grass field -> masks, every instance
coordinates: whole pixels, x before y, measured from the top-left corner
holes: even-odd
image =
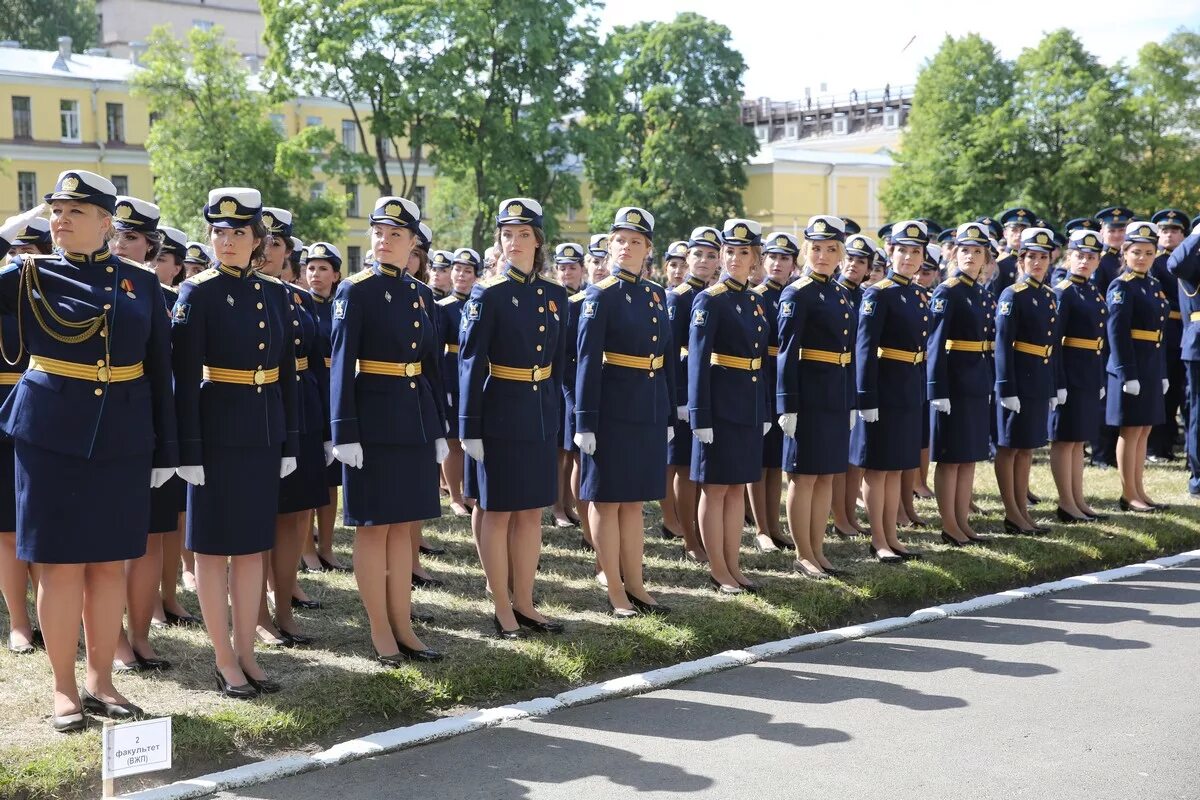
[[[386,671],[373,660],[367,625],[351,573],[303,575],[300,583],[326,608],[297,614],[304,632],[317,637],[317,645],[304,649],[264,649],[259,662],[286,690],[252,702],[225,700],[213,688],[211,648],[202,629],[170,629],[154,632],[157,650],[176,665],[160,675],[118,677],[121,691],[152,714],[174,716],[174,771],[121,781],[120,792],[180,779],[286,752],[311,751],[335,741],[472,708],[552,693],[580,684],[743,646],[914,610],[918,607],[1200,547],[1200,505],[1189,501],[1182,464],[1148,469],[1150,495],[1173,508],[1157,515],[1122,514],[1115,508],[1119,485],[1115,471],[1089,471],[1086,483],[1098,509],[1113,515],[1103,524],[1056,526],[1046,538],[998,537],[987,545],[953,550],[937,542],[937,527],[905,534],[928,558],[896,568],[868,561],[865,542],[830,541],[826,550],[836,564],[854,570],[846,581],[811,582],[791,573],[789,554],[757,554],[747,531],[742,557],[748,573],[766,586],[757,596],[719,597],[709,589],[704,568],[681,559],[680,545],[650,535],[646,542],[646,571],[649,588],[675,611],[668,617],[617,623],[606,615],[606,595],[593,578],[593,555],[579,548],[579,531],[544,528],[544,552],[537,590],[540,610],[569,624],[566,636],[501,643],[491,637],[491,610],[466,520],[446,516],[427,525],[427,536],[448,548],[447,556],[424,559],[428,570],[447,581],[445,588],[415,592],[416,607],[436,615],[436,623],[420,631],[427,644],[448,654],[445,663]],[[63,737],[49,728],[51,676],[44,654],[17,657],[0,650],[0,685],[4,699],[0,730],[0,798],[74,798],[98,794],[100,748],[98,724],[85,734]],[[1002,517],[990,467],[982,464],[976,476],[984,514],[975,527],[981,534],[1001,531]],[[1037,515],[1049,522],[1055,506],[1048,466],[1041,461],[1034,467],[1034,490],[1044,498]],[[352,532],[338,530],[338,553],[349,563]],[[647,504],[646,531],[657,532],[660,519],[657,504]],[[927,519],[937,520],[932,500],[917,504]],[[196,613],[195,596],[184,591],[182,601]]]

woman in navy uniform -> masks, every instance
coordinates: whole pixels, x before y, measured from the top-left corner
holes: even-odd
[[[1157,280],[1149,274],[1157,250],[1158,228],[1151,222],[1134,222],[1127,226],[1122,255],[1125,272],[1110,284],[1106,297],[1108,309],[1107,336],[1109,344],[1106,421],[1119,429],[1117,460],[1121,481],[1120,507],[1124,510],[1147,513],[1167,507],[1151,501],[1144,487],[1143,473],[1150,427],[1162,423],[1164,416],[1163,396],[1168,385],[1162,342],[1169,304]]]
[[[687,240],[679,240],[669,244],[663,256],[663,269],[665,278],[664,289],[669,290],[683,283],[687,274],[687,264],[686,260],[688,245]]]
[[[463,307],[469,297],[482,269],[482,259],[474,249],[463,247],[453,252],[450,273],[452,292],[449,296],[437,302],[438,328],[443,345],[441,368],[442,388],[447,400],[447,416],[451,421],[459,408],[458,337]],[[457,426],[452,424],[448,440],[449,454],[442,464],[443,479],[449,489],[451,510],[455,516],[469,516],[471,512],[463,494],[463,451],[457,435]]]
[[[588,252],[584,260],[584,270],[587,284],[594,284],[608,276],[608,267],[607,263],[608,253],[608,234],[593,234],[589,239]]]
[[[794,545],[783,536],[779,508],[782,489],[784,436],[780,425],[771,417],[772,425],[763,442],[763,471],[760,479],[747,486],[752,513],[758,532],[754,543],[760,552],[771,552],[780,549],[792,549]],[[775,232],[766,237],[763,244],[765,280],[752,290],[763,300],[770,335],[764,369],[769,393],[776,384],[777,377],[776,358],[779,353],[778,319],[781,295],[786,285],[790,283],[796,270],[800,247],[795,237],[785,232]]]
[[[778,307],[779,345],[775,403],[784,437],[782,464],[790,478],[787,500],[788,522],[797,552],[794,568],[807,577],[821,579],[840,574],[823,554],[823,543],[832,500],[834,475],[845,475],[848,454],[851,371],[854,316],[847,291],[832,277],[844,254],[843,219],[821,215],[810,218],[805,229],[804,257],[806,265],[803,277],[783,290]]]
[[[20,255],[48,255],[53,253],[54,247],[51,235],[49,220],[43,217],[37,217],[29,218],[21,213],[5,221],[17,225],[19,220],[25,219],[24,227],[14,227],[10,233],[13,238],[8,250],[7,259],[14,262]]]
[[[298,435],[296,363],[288,292],[280,281],[257,273],[267,236],[259,191],[248,188],[222,188],[211,191],[204,211],[216,265],[183,283],[173,313],[174,368],[177,412],[180,420],[181,476],[188,482],[187,547],[195,553],[197,586],[204,621],[215,650],[217,690],[230,697],[248,699],[281,687],[268,679],[255,659],[253,646],[263,578],[262,554],[274,545],[279,481],[295,470]],[[233,640],[230,644],[228,599],[232,599]]]
[[[453,261],[453,252],[445,250],[435,250],[429,257],[429,285],[435,302],[448,296],[452,289],[450,271]]]
[[[557,489],[556,470],[562,420],[563,375],[566,362],[566,292],[557,282],[542,275],[544,238],[541,205],[529,198],[512,198],[500,204],[495,242],[501,273],[476,284],[464,311],[460,337],[460,435],[466,455],[466,494],[477,499],[478,548],[495,607],[494,624],[499,637],[520,638],[526,629],[549,633],[562,633],[563,624],[546,619],[533,605],[533,587],[541,546],[541,509],[553,505]]]
[[[341,277],[343,259],[337,247],[325,242],[324,253],[320,258],[309,258],[307,246],[303,255],[304,272],[315,309],[320,353],[327,373],[332,363],[332,324],[333,296]],[[310,553],[307,543],[304,561],[308,571],[350,571],[349,567],[342,564],[333,551],[333,537],[338,498],[338,488],[342,483],[342,464],[336,460],[325,468],[325,481],[329,502],[316,510],[317,532],[315,545]]]
[[[745,590],[756,591],[759,587],[742,573],[738,562],[745,513],[744,486],[761,475],[763,438],[770,428],[770,404],[763,366],[770,333],[762,298],[750,291],[747,283],[752,266],[760,259],[761,227],[756,221],[730,218],[721,232],[723,275],[718,283],[698,294],[691,310],[688,367],[688,409],[695,442],[692,450],[691,477],[700,487],[699,529],[709,558],[711,584],[721,593],[738,594]]]
[[[1168,301],[1169,309],[1164,330],[1163,350],[1167,371],[1168,387],[1164,400],[1164,422],[1153,429],[1147,442],[1150,462],[1175,460],[1175,445],[1178,434],[1177,416],[1181,410],[1186,412],[1185,399],[1186,374],[1181,351],[1183,326],[1180,305],[1178,283],[1169,273],[1166,266],[1170,254],[1190,232],[1191,225],[1186,214],[1177,209],[1163,209],[1153,215],[1150,220],[1159,227],[1158,252],[1150,272],[1158,281]]]
[[[885,279],[867,288],[860,303],[855,355],[858,418],[851,433],[849,462],[864,469],[865,495],[872,540],[868,551],[883,563],[896,563],[920,556],[901,545],[896,532],[903,470],[918,468],[920,461],[925,374],[924,367],[928,309],[920,290],[913,280],[924,259],[929,238],[925,225],[917,220],[898,222],[891,229],[892,266]]]
[[[1091,521],[1103,518],[1087,504],[1083,489],[1084,445],[1099,434],[1106,391],[1106,375],[1102,344],[1106,334],[1107,310],[1102,292],[1090,279],[1098,264],[1101,242],[1096,231],[1080,228],[1072,232],[1068,245],[1067,276],[1054,286],[1057,303],[1057,324],[1056,341],[1061,347],[1055,359],[1056,388],[1067,390],[1066,402],[1052,410],[1049,417],[1050,463],[1058,494],[1057,518],[1064,523]]]
[[[1170,276],[1179,281],[1179,300],[1183,328],[1181,351],[1187,378],[1187,412],[1185,416],[1187,424],[1185,446],[1188,469],[1188,492],[1191,497],[1200,496],[1200,215],[1191,221],[1191,233],[1172,251],[1167,261],[1167,270]]]
[[[982,223],[970,222],[959,226],[955,235],[957,272],[934,290],[931,303],[933,327],[927,350],[927,386],[932,418],[930,456],[936,462],[935,489],[942,525],[941,539],[948,545],[959,546],[983,539],[974,533],[969,521],[976,463],[988,459],[990,401],[993,379],[987,358],[986,337],[987,291],[978,280],[987,255],[988,237]]]
[[[330,425],[329,374],[325,364],[315,302],[310,294],[298,285],[285,282],[289,313],[285,327],[292,337],[295,352],[299,423],[299,447],[296,470],[280,481],[274,547],[264,559],[267,578],[275,597],[275,618],[271,619],[264,592],[260,605],[258,636],[269,643],[290,646],[311,644],[312,639],[301,633],[292,613],[293,608],[321,608],[319,601],[303,598],[297,582],[297,567],[312,529],[312,512],[330,503],[325,471],[333,461]],[[292,253],[292,214],[287,209],[268,207],[263,209],[262,219],[268,235],[260,272],[268,277],[281,278]],[[309,248],[311,254],[322,255],[330,244],[315,241]]]
[[[188,241],[184,262],[184,279],[192,277],[202,272],[211,265],[212,259],[208,246],[199,242]]]
[[[691,308],[699,294],[710,284],[720,268],[720,232],[714,227],[702,226],[694,229],[689,237],[686,261],[688,270],[682,282],[667,293],[667,309],[678,357],[674,362],[676,389],[674,435],[668,446],[668,476],[680,531],[667,530],[662,533],[683,537],[685,557],[703,563],[708,560],[699,532],[697,521],[698,494],[696,485],[690,477],[691,456],[694,444],[688,417],[688,348]]]
[[[919,515],[915,507],[915,498],[930,499],[935,496],[928,486],[929,450],[931,431],[928,394],[924,393],[920,460],[919,467],[903,472],[901,479],[899,526],[928,527],[928,522]],[[939,278],[941,247],[930,242],[925,249],[925,257],[914,279],[924,302],[929,305],[933,290]],[[922,316],[928,332],[932,332],[933,321],[928,313]]]
[[[863,292],[863,284],[871,271],[873,261],[878,249],[872,240],[861,234],[852,234],[847,237],[845,244],[846,255],[841,266],[837,282],[844,289],[850,316],[852,342],[850,350],[854,350],[853,338],[856,334],[858,321],[858,311]],[[869,532],[860,526],[857,516],[863,473],[861,468],[848,462],[844,473],[834,475],[832,480],[833,532],[844,538],[864,535]],[[855,408],[856,397],[854,368],[850,369],[847,384],[847,409]]]
[[[595,549],[591,531],[587,501],[578,498],[582,478],[578,445],[573,441],[576,430],[575,415],[575,389],[578,361],[578,331],[580,314],[587,287],[592,284],[583,283],[579,290],[569,293],[566,316],[567,326],[567,365],[564,377],[564,414],[561,447],[569,454],[571,491],[579,517],[581,532],[581,548],[591,551]],[[601,573],[598,560],[595,565],[596,573]],[[608,256],[606,251],[601,261],[607,263]],[[605,235],[603,241],[607,248],[608,239]]]
[[[61,732],[85,727],[84,710],[124,720],[142,713],[113,686],[112,671],[125,597],[124,561],[141,557],[146,552],[151,488],[163,485],[177,461],[178,444],[171,390],[169,323],[156,277],[140,265],[114,256],[107,245],[117,195],[111,182],[93,173],[70,169],[60,175],[52,192],[44,198],[51,208],[51,232],[60,255],[24,257],[0,271],[0,313],[18,316],[18,339],[0,342],[5,362],[15,362],[28,351],[28,368],[0,408],[0,428],[13,439],[15,455],[17,558],[40,565],[37,611],[54,678],[53,727]],[[75,662],[81,618],[85,629],[87,675],[81,692],[76,683]],[[42,206],[18,217],[19,224],[41,215]],[[1,256],[10,242],[2,241]]]
[[[564,377],[564,417],[558,461],[558,496],[551,510],[558,528],[569,528],[586,523],[587,510],[581,507],[578,497],[579,470],[578,448],[573,439],[576,430],[574,414],[575,383],[578,354],[577,346],[578,310],[570,298],[583,290],[582,279],[585,251],[581,244],[568,242],[556,246],[554,261],[559,280],[568,296],[568,326],[567,359]],[[588,529],[584,524],[584,542],[590,544],[592,540]]]
[[[996,381],[997,451],[994,464],[998,484],[1005,511],[1005,531],[1011,533],[1039,534],[1049,529],[1038,525],[1028,513],[1028,482],[1034,449],[1044,446],[1047,440],[1047,422],[1050,408],[1066,400],[1066,390],[1056,390],[1052,363],[1056,309],[1055,294],[1043,283],[1054,246],[1051,231],[1032,227],[1023,230],[1018,256],[1019,280],[999,295],[996,319],[995,359]]]
[[[587,501],[590,527],[613,615],[623,620],[641,613],[664,613],[668,610],[647,593],[642,579],[643,535],[643,503],[665,496],[666,443],[673,435],[674,372],[665,368],[667,355],[674,350],[662,289],[639,276],[652,242],[654,218],[647,210],[628,206],[617,211],[609,238],[609,260],[614,274],[587,289],[579,319],[574,443],[579,445],[581,470],[580,499]]]
[[[438,661],[443,654],[428,648],[413,631],[411,602],[413,546],[420,534],[418,521],[441,516],[437,472],[448,451],[445,402],[439,372],[442,347],[433,318],[436,309],[402,265],[409,263],[421,210],[412,201],[397,197],[382,197],[370,215],[373,266],[339,283],[333,305],[331,401],[335,457],[345,465],[343,480],[344,524],[356,527],[353,570],[370,623],[372,644],[379,662],[394,667],[406,660]],[[397,491],[397,476],[401,476],[405,491]]]

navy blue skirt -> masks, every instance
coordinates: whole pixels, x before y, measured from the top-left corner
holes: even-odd
[[[763,458],[762,467],[768,469],[781,469],[783,462],[784,434],[777,421],[773,419],[770,430],[763,438]]]
[[[16,536],[17,559],[36,563],[92,563],[136,559],[145,554],[149,527],[151,453],[92,460],[53,452],[24,441],[15,441]]]
[[[661,500],[666,494],[666,429],[657,425],[638,424],[604,418],[603,411],[596,435],[597,447],[594,455],[581,454],[580,500],[609,503]]]
[[[569,452],[577,452],[578,448],[573,441],[574,435],[577,431],[575,409],[574,403],[567,399],[564,392],[563,404],[564,410],[563,424],[561,431],[561,436],[560,449]]]
[[[688,421],[679,421],[675,416],[675,410],[671,409],[672,425],[675,431],[675,435],[671,443],[667,447],[667,462],[669,466],[686,467],[690,468],[692,455],[694,437]]]
[[[219,556],[249,555],[271,549],[274,544],[278,505],[279,475],[282,445],[245,447],[207,445],[203,448],[204,486],[188,485],[186,547],[199,554]]]
[[[329,465],[325,468],[326,484],[326,489],[340,487],[342,484],[342,464],[335,459],[333,463]]]
[[[1043,447],[1047,442],[1047,430],[1049,411],[1049,399],[1020,396],[1021,412],[1017,413],[1002,408],[998,394],[994,400],[996,405],[995,414],[997,421],[997,446],[1018,449],[1033,449]]]
[[[5,437],[0,443],[0,532],[16,532],[16,522],[15,455],[12,440]]]
[[[439,471],[434,444],[402,445],[363,443],[363,469],[343,468],[343,519],[346,526],[376,526],[434,519],[441,515],[439,492]]]
[[[813,475],[840,474],[847,470],[850,438],[849,409],[834,411],[802,407],[797,416],[795,438],[783,437],[781,460],[784,469],[790,474]]]
[[[920,464],[920,452],[922,448],[923,416],[924,404],[909,408],[880,407],[878,422],[866,423],[858,416],[850,435],[850,463],[868,470],[893,471],[918,468]]]
[[[1107,377],[1106,407],[1105,420],[1107,425],[1117,427],[1152,426],[1162,424],[1165,420],[1165,409],[1161,381],[1160,377],[1140,381],[1140,393],[1136,396],[1127,394],[1122,391],[1123,382],[1110,372]]]
[[[929,410],[927,424],[931,429],[930,454],[931,461],[951,464],[972,463],[987,460],[989,453],[989,440],[991,424],[990,396],[951,397],[951,413],[945,414]]]
[[[557,458],[559,441],[557,437],[541,442],[488,438],[483,438],[484,458],[482,464],[466,455],[464,463],[464,492],[466,496],[476,499],[485,511],[516,511],[543,508],[553,505],[557,498]]]
[[[278,513],[283,514],[311,510],[327,505],[329,501],[326,466],[324,460],[323,433],[319,431],[300,434],[296,470],[280,482],[278,502]]]
[[[693,443],[690,476],[693,481],[703,484],[728,485],[751,483],[760,480],[762,476],[762,460],[763,434],[761,426],[747,426],[714,419],[714,441],[710,444],[702,444],[697,440]]]
[[[1049,412],[1048,437],[1051,441],[1072,442],[1091,442],[1099,436],[1103,420],[1104,402],[1099,399],[1099,390],[1086,392],[1071,390],[1068,394],[1067,403]]]
[[[921,448],[926,449],[930,447],[931,443],[931,432],[930,405],[927,400],[923,405],[922,426]]]
[[[179,527],[178,515],[186,509],[187,485],[178,475],[174,475],[159,488],[151,490],[150,524],[149,534],[175,533]]]

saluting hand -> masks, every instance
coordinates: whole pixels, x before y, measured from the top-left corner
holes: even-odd
[[[29,210],[7,218],[0,227],[0,237],[11,244],[30,222],[43,214],[47,207],[44,202]]]
[[[781,428],[787,437],[791,438],[795,438],[795,431],[799,416],[795,413],[785,413],[778,418],[779,423]]]
[[[363,451],[360,443],[347,443],[333,446],[333,454],[340,462],[351,468],[360,469],[363,465]]]
[[[187,483],[196,486],[203,486],[205,483],[205,475],[203,466],[181,466],[176,469],[176,473]]]
[[[482,439],[462,439],[462,445],[465,453],[477,462],[482,463],[484,459],[484,451]]]
[[[448,455],[449,451],[448,443],[445,438],[438,438],[435,442],[435,459],[437,464],[442,464]]]
[[[573,437],[573,442],[579,447],[581,452],[590,456],[596,452],[596,438],[594,433],[586,432],[576,432]]]

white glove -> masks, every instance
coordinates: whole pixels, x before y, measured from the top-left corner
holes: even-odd
[[[334,448],[332,441],[323,442],[324,460],[325,466],[329,466],[335,461]]]
[[[1163,377],[1162,382],[1162,391],[1165,395],[1168,391],[1169,387],[1169,379]]]
[[[795,431],[798,419],[797,413],[785,413],[778,418],[779,424],[785,435],[791,438],[795,438]]]
[[[676,417],[679,421],[684,422],[688,421],[688,411],[686,405],[681,405],[676,408]]]
[[[181,466],[176,469],[176,473],[186,482],[192,485],[201,486],[205,484],[205,475],[203,466]]]
[[[670,444],[675,437],[674,427],[669,425],[666,430],[667,430],[667,443]]]
[[[1131,380],[1129,381],[1125,381],[1122,387],[1123,392],[1132,396],[1136,396],[1140,394],[1141,388],[1139,380]]]
[[[939,413],[947,414],[951,414],[951,402],[949,398],[941,398],[930,400],[930,407]]]
[[[878,421],[879,417],[879,412],[877,408],[865,409],[858,412],[861,419],[867,423],[874,423]]]
[[[462,439],[462,445],[465,453],[477,462],[481,463],[484,459],[484,451],[482,439]]]
[[[765,436],[768,434],[771,428],[772,424],[769,420],[763,423],[763,430],[762,435]]]
[[[1068,393],[1067,389],[1063,388],[1057,390],[1056,397],[1058,405],[1064,405],[1067,401]]]
[[[167,482],[177,471],[173,468],[152,468],[150,483],[151,488],[155,489],[159,488]]]
[[[439,438],[435,440],[435,459],[437,464],[442,464],[448,455],[449,451],[448,443],[445,438]]]
[[[1001,404],[1002,407],[1015,413],[1021,413],[1021,404],[1019,398],[1015,396],[1011,397],[1001,397]]]
[[[448,392],[446,396],[447,405],[448,409],[453,407],[453,394]]]
[[[336,459],[347,466],[352,468],[359,469],[363,467],[363,450],[360,443],[348,443],[340,445],[334,445],[332,451]]]
[[[693,430],[693,434],[697,440],[704,444],[709,444],[713,443],[714,431],[712,428],[699,428]]]
[[[853,431],[857,418],[857,413],[854,409],[849,412],[849,428]]]
[[[596,438],[594,433],[586,432],[577,432],[573,438],[574,443],[580,448],[581,452],[589,456],[594,455],[596,448]]]
[[[297,461],[296,457],[282,457],[280,467],[280,478],[282,479],[293,473],[297,468]]]
[[[16,238],[33,219],[41,216],[46,209],[44,202],[29,210],[7,218],[0,227],[0,237],[12,244]]]
[[[1106,396],[1106,387],[1101,386],[1099,390],[1099,399],[1104,400]]]
[[[1057,396],[1050,398],[1048,402],[1049,410],[1053,411],[1058,407],[1059,403]]]

